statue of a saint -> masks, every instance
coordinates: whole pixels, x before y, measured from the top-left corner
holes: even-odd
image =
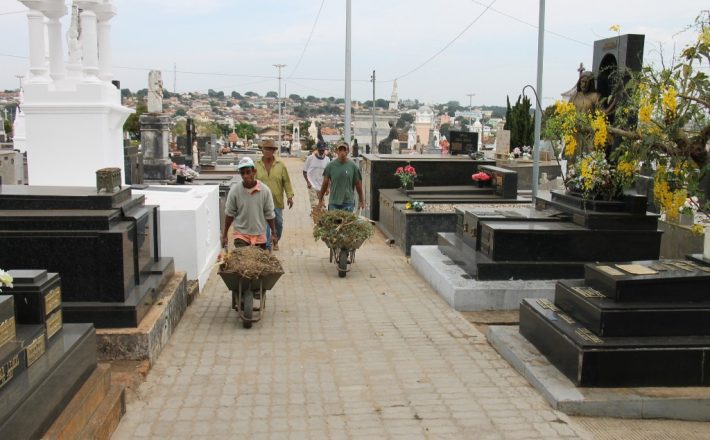
[[[161,71],[153,70],[149,72],[149,84],[147,98],[147,107],[148,113],[162,113],[163,85]]]

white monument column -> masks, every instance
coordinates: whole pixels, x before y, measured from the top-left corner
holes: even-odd
[[[96,8],[96,12],[98,20],[98,47],[99,79],[110,82],[112,79],[112,70],[111,72],[112,60],[111,28],[110,21],[116,14],[115,7],[110,2],[110,0],[106,0],[103,4]]]
[[[40,10],[42,2],[37,0],[22,0],[22,3],[29,8],[27,15],[28,19],[30,64],[29,69],[30,75],[29,82],[45,83],[49,81],[45,60],[44,16]]]
[[[63,59],[64,54],[62,40],[62,27],[59,19],[67,14],[67,9],[62,0],[48,0],[45,5],[42,11],[48,19],[47,25],[49,46],[49,59],[50,75],[53,80],[59,80],[65,76],[65,69]]]
[[[99,71],[98,64],[98,49],[97,26],[97,16],[93,9],[96,5],[95,1],[85,0],[77,3],[82,10],[80,14],[80,27],[81,29],[80,36],[83,53],[83,66],[84,80],[92,82],[97,80]]]

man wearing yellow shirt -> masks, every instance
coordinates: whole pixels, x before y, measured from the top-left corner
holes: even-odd
[[[262,159],[256,162],[256,171],[257,179],[264,183],[271,190],[273,198],[276,218],[276,230],[277,242],[281,239],[283,228],[284,192],[286,196],[289,209],[293,207],[293,190],[288,172],[284,163],[274,156],[277,146],[273,140],[267,139],[262,141],[260,145],[263,154]],[[270,232],[267,228],[267,246],[271,243],[270,236]],[[274,244],[274,250],[278,250],[278,244]]]

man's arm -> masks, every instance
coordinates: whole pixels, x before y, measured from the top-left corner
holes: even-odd
[[[222,234],[221,241],[222,247],[225,248],[228,246],[228,233],[232,223],[234,219],[234,217],[229,215],[225,215],[224,229]]]
[[[355,186],[358,196],[359,200],[358,205],[359,209],[365,209],[364,200],[362,189],[362,183],[360,180],[356,180],[358,181],[355,181]]]
[[[303,176],[306,181],[307,185],[307,187],[309,190],[312,186],[307,176],[307,173],[304,169],[303,174]]]
[[[319,194],[319,206],[323,206],[323,200],[325,195],[328,191],[330,180],[329,176],[324,176],[323,182],[321,188],[321,190]]]
[[[271,232],[272,243],[277,244],[278,242],[278,238],[276,232],[275,222],[275,218],[271,218],[273,219],[267,219],[267,222]]]
[[[290,210],[293,206],[293,199],[294,193],[289,174],[285,166],[283,168],[282,180],[286,194],[287,198],[287,203]]]

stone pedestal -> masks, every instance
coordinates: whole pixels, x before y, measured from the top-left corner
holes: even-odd
[[[124,147],[124,156],[125,184],[129,185],[142,184],[144,175],[143,166],[143,155],[137,146],[131,146],[129,145]]]
[[[145,180],[160,181],[168,181],[172,180],[172,163],[168,156],[169,146],[169,131],[170,119],[168,115],[162,114],[144,114],[140,116],[141,132],[141,141],[143,152],[143,176]]]

